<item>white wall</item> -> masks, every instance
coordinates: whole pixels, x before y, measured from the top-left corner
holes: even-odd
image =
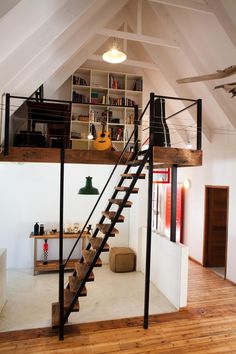
[[[228,136],[221,134],[215,137],[211,145],[204,144],[203,151],[203,167],[182,168],[178,169],[178,180],[181,184],[188,177],[191,181],[191,188],[185,192],[184,234],[184,241],[189,247],[189,252],[190,256],[202,264],[203,248],[204,220],[204,207],[205,185],[220,186],[229,186],[229,201],[228,232],[227,267],[227,273],[226,278],[236,283],[235,251],[236,247],[236,220],[235,216],[236,202],[236,188],[235,184],[236,168],[236,163],[235,154],[236,148],[235,135]]]
[[[153,232],[151,242],[152,243],[151,250],[151,265],[150,278],[152,282],[168,299],[177,309],[187,306],[188,271],[188,247],[178,243],[173,243],[166,237]],[[142,228],[142,248],[141,271],[145,274],[146,250],[146,228]]]
[[[6,262],[7,256],[6,249],[4,249],[0,248],[0,313],[6,301]]]
[[[0,189],[1,202],[0,211],[0,248],[7,248],[7,268],[28,268],[33,267],[33,240],[28,238],[35,222],[44,223],[46,229],[50,229],[53,224],[58,224],[59,220],[59,176],[60,168],[59,164],[33,163],[0,163],[0,174],[1,178]],[[85,177],[89,175],[93,177],[93,184],[101,191],[113,167],[106,165],[99,165],[65,164],[65,189],[64,212],[64,223],[72,223],[76,222],[83,223],[87,218],[96,200],[97,196],[85,196],[77,194],[79,188],[85,186]],[[101,212],[105,209],[108,199],[113,191],[113,189],[120,177],[120,172],[124,170],[124,166],[120,166],[111,182],[110,187],[99,204],[97,210],[90,223],[94,226],[98,223],[101,216]],[[126,221],[117,226],[120,232],[119,235],[109,240],[109,245],[128,246],[129,210],[125,210],[122,214],[126,215]],[[49,258],[58,258],[58,241],[51,240],[49,244]],[[70,240],[65,240],[65,256],[67,253],[74,241]],[[39,250],[39,257],[43,254]],[[104,256],[105,261],[108,256]]]

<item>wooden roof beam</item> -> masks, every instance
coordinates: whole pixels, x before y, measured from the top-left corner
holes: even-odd
[[[172,6],[189,10],[197,12],[207,13],[211,14],[212,12],[212,10],[208,5],[191,0],[149,0],[150,2],[154,2],[159,3],[170,6]],[[214,1],[216,0],[212,0]]]
[[[149,62],[146,62],[138,60],[127,59],[125,62],[119,64],[123,65],[127,65],[129,66],[138,67],[144,69],[159,70],[159,68],[157,64]],[[102,56],[100,55],[93,54],[87,59],[95,61],[99,61],[103,62]]]
[[[114,30],[107,28],[103,28],[99,30],[98,29],[97,33],[108,37],[114,37],[122,39],[126,39],[132,41],[140,42],[142,43],[154,45],[167,47],[170,48],[180,48],[179,44],[174,40],[168,40],[163,38],[150,36],[139,34],[129,32],[125,32],[116,30]]]
[[[222,27],[235,47],[236,47],[236,27],[230,17],[225,10],[225,9],[223,5],[220,1],[210,0],[205,0],[205,1],[216,17]]]
[[[200,73],[206,71],[204,66],[204,62],[198,57],[193,49],[189,44],[182,33],[181,29],[175,24],[174,20],[166,9],[161,5],[155,7],[155,4],[151,4],[151,8],[153,9],[155,14],[160,21],[162,21],[162,25],[172,29],[172,30],[181,46],[182,51],[189,59],[196,70],[196,71]],[[209,82],[205,81],[201,83],[208,88],[210,95],[214,98],[216,106],[220,108],[224,114],[226,118],[228,123],[234,128],[236,128],[236,124],[234,116],[235,116],[235,112],[228,105],[224,98],[220,93],[220,92],[216,90],[212,90],[211,86]],[[208,139],[209,141],[209,136],[208,129],[202,129]],[[173,81],[172,86],[179,90]],[[164,65],[162,69],[165,69]],[[160,61],[158,64],[160,65]]]
[[[44,90],[46,97],[52,97],[55,92],[68,78],[74,72],[89,59],[93,58],[93,53],[95,52],[106,42],[107,38],[103,36],[99,35],[95,35],[92,39],[90,39],[87,43],[77,50],[75,54],[61,66],[59,70],[45,82],[44,86]],[[119,28],[123,23],[123,16],[122,16],[124,9],[121,9],[119,13],[118,13],[111,19],[110,23],[111,27],[115,28]],[[100,60],[95,58],[94,60]],[[97,56],[101,59],[102,61],[101,57]]]

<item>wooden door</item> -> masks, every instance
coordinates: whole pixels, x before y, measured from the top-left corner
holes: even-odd
[[[203,265],[210,267],[226,267],[226,256],[227,234],[227,229],[228,199],[228,187],[206,187],[205,196],[205,235]]]

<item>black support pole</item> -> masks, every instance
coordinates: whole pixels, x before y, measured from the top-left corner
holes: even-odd
[[[4,140],[4,154],[5,156],[8,155],[9,149],[9,129],[10,111],[10,94],[8,93],[6,94],[5,107],[5,123]]]
[[[153,140],[151,136],[151,129],[152,125],[151,123],[154,117],[154,93],[150,93],[150,130],[149,153],[149,164],[148,187],[148,197],[147,220],[147,228],[146,251],[146,257],[145,280],[145,285],[144,308],[144,323],[143,325],[144,329],[148,329],[149,311],[149,304],[150,282],[150,275],[151,253],[151,246],[152,224],[152,201],[153,179],[153,147],[152,142]]]
[[[146,258],[145,279],[145,287],[144,308],[144,326],[143,324],[144,329],[148,329],[149,309],[149,304],[150,282],[150,275],[151,253],[151,245],[152,223],[152,196],[153,174],[153,148],[151,145],[149,148],[150,155],[149,156],[149,163],[148,194],[148,200],[147,221],[147,228],[146,249]]]
[[[59,227],[59,295],[60,313],[59,334],[59,339],[62,340],[64,339],[64,274],[63,253],[63,219],[64,209],[63,211],[64,205],[64,154],[65,156],[64,142],[62,142],[61,151],[60,172],[60,206]]]
[[[199,99],[197,101],[197,150],[201,150],[202,146],[202,101],[203,100]]]
[[[134,135],[134,156],[136,156],[138,152],[139,147],[138,144],[138,138],[139,134],[138,127],[139,123],[138,114],[138,105],[135,105],[134,110],[134,130],[135,128]]]
[[[177,166],[175,165],[173,165],[171,169],[171,216],[170,235],[170,239],[172,242],[176,242],[176,215],[177,197]]]

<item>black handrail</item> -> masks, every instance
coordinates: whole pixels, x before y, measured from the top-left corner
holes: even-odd
[[[144,328],[148,328],[149,300],[150,263],[151,247],[151,200],[152,186],[153,148],[153,144],[154,140],[152,139],[153,131],[152,123],[155,117],[154,114],[154,101],[155,97],[165,97],[163,96],[157,96],[153,93],[151,93],[150,98],[144,110],[139,119],[137,118],[138,112],[137,106],[135,109],[135,126],[127,142],[102,191],[89,216],[66,261],[60,269],[64,274],[64,270],[87,225],[112,177],[126,150],[133,136],[135,136],[134,142],[135,146],[134,153],[132,154],[133,158],[138,154],[137,144],[138,142],[138,125],[150,103],[150,123],[149,127],[150,131],[150,147],[146,151],[143,164],[139,166],[136,177],[130,184],[129,189],[126,193],[122,203],[119,207],[114,218],[108,228],[100,246],[86,272],[84,279],[80,283],[79,287],[76,292],[70,305],[66,312],[64,314],[63,304],[60,304],[60,339],[63,339],[64,332],[64,324],[73,308],[75,303],[93,268],[107,240],[111,234],[114,226],[118,219],[132,189],[145,163],[148,159],[151,166],[149,170],[149,188],[148,223],[148,236],[149,242],[147,242],[147,256],[146,265],[147,271],[145,286],[145,298],[144,321]],[[198,102],[198,127],[201,123],[201,102]],[[95,237],[98,230],[97,226],[93,237]],[[90,242],[86,249],[90,248]],[[110,202],[109,200],[108,208],[109,208]],[[64,291],[61,286],[61,291]],[[193,100],[186,100],[193,102]],[[127,168],[129,168],[128,164]]]
[[[108,179],[93,208],[83,227],[70,252],[64,264],[64,268],[65,268],[67,264],[71,257],[71,256],[75,249],[83,233],[97,206],[112,177],[117,167],[120,163],[129,144],[132,138],[136,131],[138,131],[138,126],[144,115],[150,103],[150,99],[146,105],[142,113],[139,118],[135,118],[135,127],[130,136],[124,148],[121,153],[121,154],[112,171]],[[134,107],[136,115],[137,113],[138,115],[138,110],[135,105]],[[136,146],[138,143],[136,140],[134,143]]]
[[[127,142],[120,155],[118,160],[115,165],[110,174],[107,181],[104,186],[102,191],[99,196],[92,210],[83,227],[71,250],[64,264],[65,268],[72,255],[89,221],[94,212],[106,189],[117,167],[120,163],[132,138],[135,134],[136,131],[138,131],[138,127],[141,120],[149,104],[149,100],[143,112],[137,120],[135,117],[135,123],[136,123],[135,127],[130,136]],[[138,109],[136,108],[134,113],[138,114]],[[135,145],[139,142],[135,141],[134,143]]]

